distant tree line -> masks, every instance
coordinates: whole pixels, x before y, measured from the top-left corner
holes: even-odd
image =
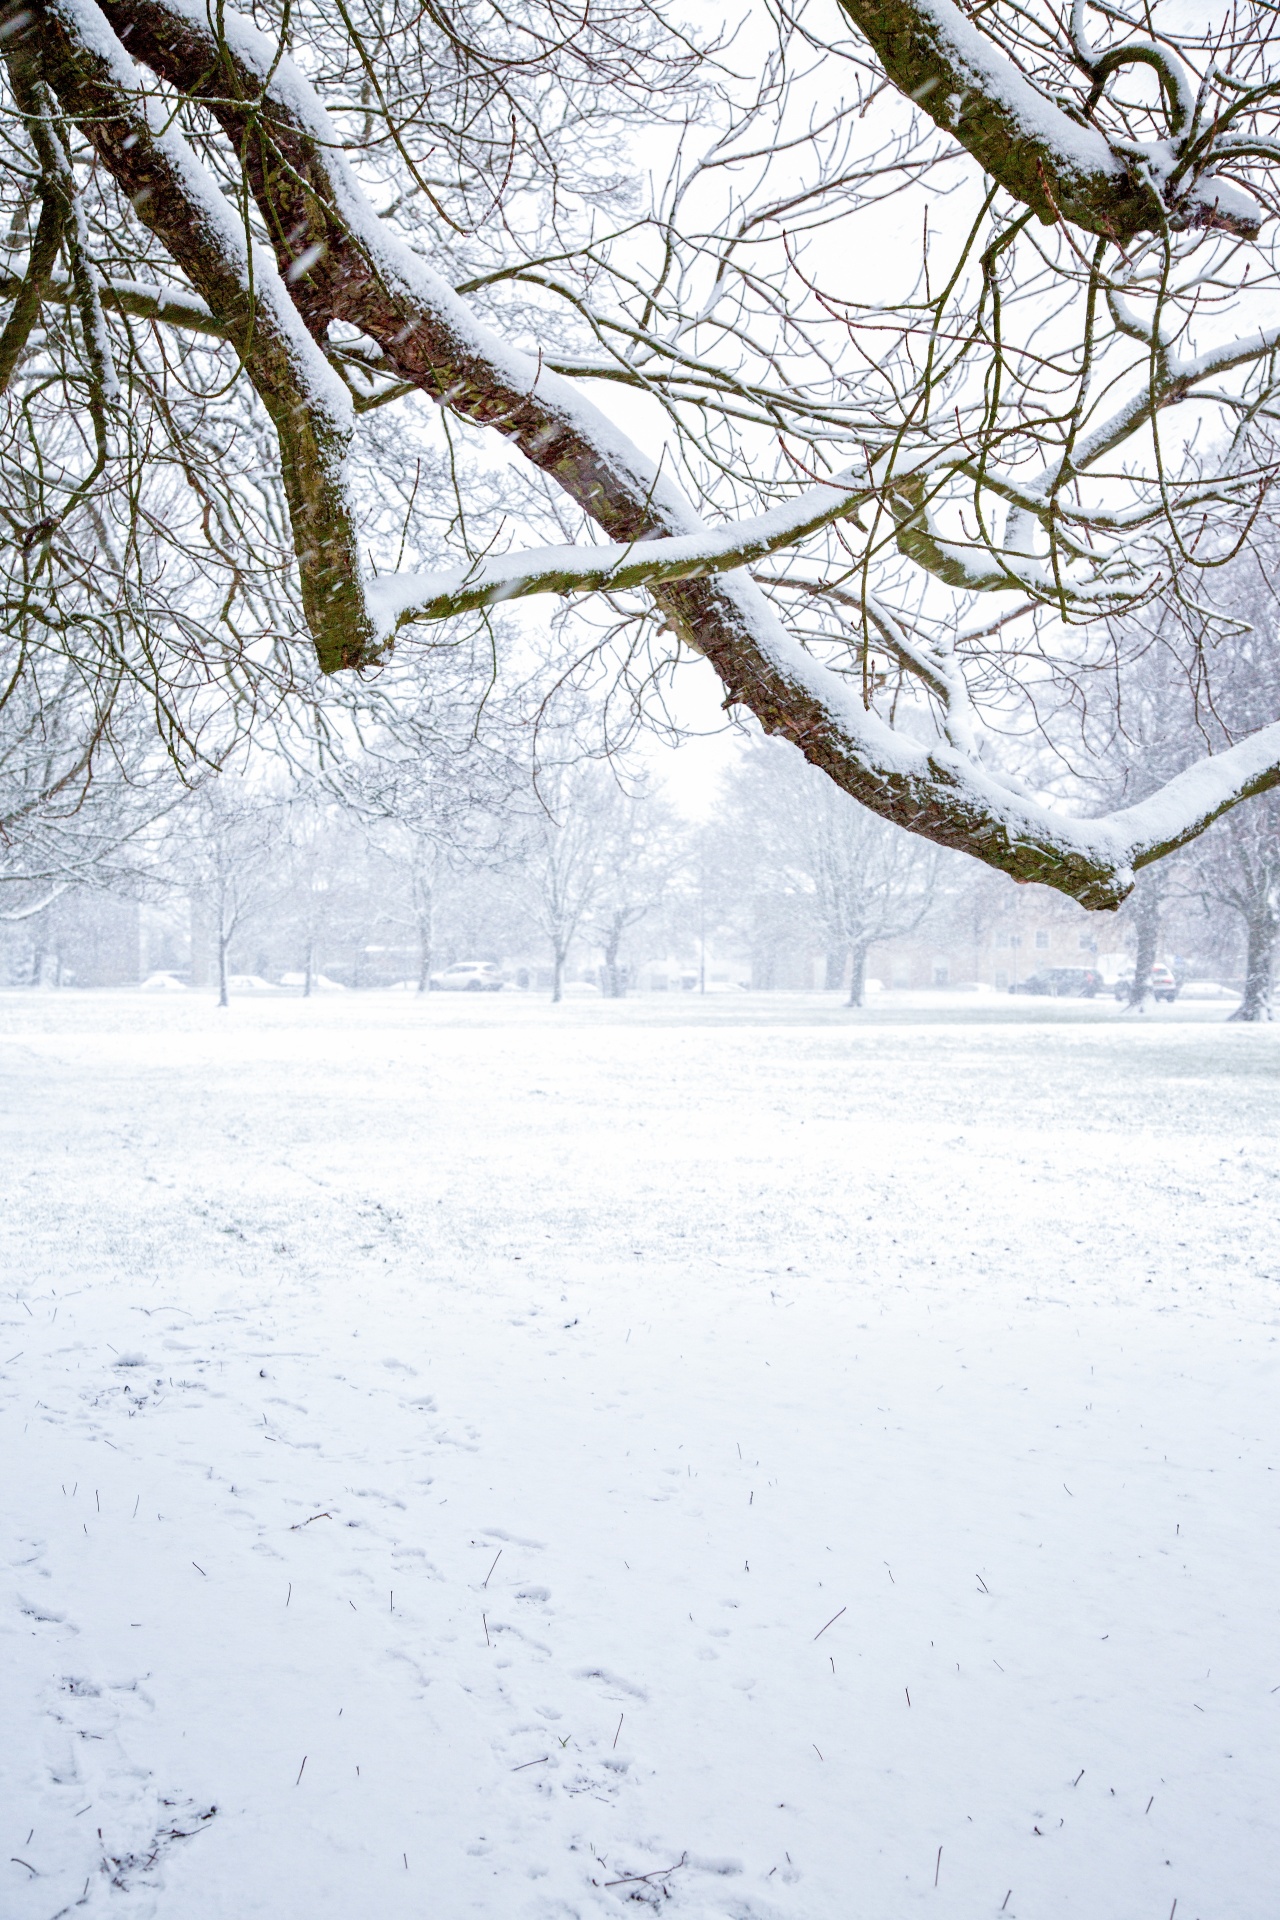
[[[76,872],[0,924],[8,985],[134,984],[143,964],[229,1000],[242,982],[284,982],[307,996],[333,985],[429,991],[433,973],[460,959],[503,961],[515,983],[562,995],[570,983],[622,997],[659,961],[691,990],[724,981],[727,957],[738,982],[766,988],[823,984],[854,1006],[863,1004],[870,956],[903,941],[926,941],[955,957],[949,981],[959,984],[1000,925],[1038,894],[877,819],[759,734],[746,740],[705,821],[688,820],[651,783],[584,754],[566,737],[523,779],[448,765],[438,774],[389,772],[379,756],[351,758],[339,780],[270,763],[217,775],[180,795],[97,876]],[[1161,954],[1243,988],[1239,1018],[1269,1017],[1280,889],[1278,803],[1268,798],[1236,812],[1151,876],[1107,924],[1045,893],[1045,910],[1078,916],[1083,934],[1132,951],[1131,999],[1141,1002]],[[146,955],[139,950],[139,915],[147,925]]]

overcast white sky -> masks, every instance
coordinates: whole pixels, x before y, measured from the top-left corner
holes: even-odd
[[[724,692],[712,669],[702,660],[689,660],[677,670],[671,706],[676,717],[690,732],[678,746],[671,746],[649,731],[640,742],[639,760],[659,780],[672,803],[693,820],[707,820],[713,811],[722,776],[735,763],[743,736],[740,728],[727,721],[720,705]]]

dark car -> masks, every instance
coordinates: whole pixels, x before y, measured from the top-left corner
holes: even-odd
[[[1061,966],[1043,969],[1014,984],[1008,989],[1012,993],[1023,993],[1061,997],[1094,997],[1104,985],[1102,976],[1092,968]]]

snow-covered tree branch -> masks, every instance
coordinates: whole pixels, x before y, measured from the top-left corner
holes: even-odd
[[[13,532],[11,616],[54,646],[77,516],[94,512],[109,534],[111,618],[149,633],[147,661],[228,651],[228,675],[260,673],[296,598],[322,671],[378,670],[400,633],[532,595],[602,596],[643,647],[669,637],[710,663],[724,694],[879,816],[1098,908],[1116,905],[1145,866],[1280,779],[1280,716],[1191,766],[1136,805],[1090,818],[1058,724],[1115,678],[1101,635],[1108,615],[1156,599],[1201,608],[1197,576],[1220,562],[1269,508],[1277,389],[1269,217],[1280,86],[1269,13],[1245,9],[1218,32],[1130,31],[1112,11],[985,6],[972,20],[947,0],[841,0],[853,42],[811,16],[746,23],[758,78],[661,9],[594,0],[570,22],[550,3],[513,12],[290,8],[247,17],[187,0],[11,0],[0,20],[10,91],[3,176],[14,208],[0,363],[10,362],[5,515]],[[505,440],[523,536],[458,480],[455,429],[480,462]],[[93,443],[23,467],[56,394],[88,397]],[[409,493],[397,534],[385,462],[420,466],[428,445],[453,477],[450,512]],[[860,232],[897,236],[878,266],[855,246]],[[633,157],[640,136],[661,159],[644,187]],[[87,609],[101,605],[104,579],[76,578]],[[361,423],[404,416],[399,441]]]
[[[1071,51],[1091,85],[1081,105],[1063,99],[1037,80],[1027,45],[1000,46],[1000,18],[976,26],[953,0],[840,0],[845,13],[871,44],[893,84],[957,139],[1003,189],[1049,226],[1061,220],[1119,245],[1172,226],[1217,228],[1248,238],[1256,238],[1264,214],[1256,201],[1216,173],[1217,164],[1233,157],[1212,92],[1198,94],[1172,46],[1143,37],[1096,50],[1085,37],[1083,0],[1074,9]],[[1141,141],[1130,128],[1111,129],[1098,113],[1108,81],[1128,65],[1154,71],[1160,83],[1164,138]]]

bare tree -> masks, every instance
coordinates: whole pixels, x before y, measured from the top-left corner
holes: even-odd
[[[647,788],[600,792],[600,803],[604,812],[601,884],[590,916],[591,928],[603,952],[606,996],[624,998],[628,976],[620,958],[626,935],[652,914],[675,878],[681,864],[680,840],[670,813]]]
[[[436,911],[442,885],[449,871],[446,849],[439,838],[416,826],[407,829],[408,855],[406,863],[408,886],[408,902],[417,941],[417,992],[422,994],[428,991],[433,960]]]
[[[838,951],[849,970],[849,1006],[858,1007],[864,1003],[867,954],[872,946],[907,937],[919,927],[933,905],[940,865],[936,850],[871,815],[773,742],[757,741],[735,780],[739,806],[745,807],[748,829],[765,863],[791,897],[803,899],[813,926],[828,953]]]
[[[229,1005],[229,953],[236,936],[281,893],[280,803],[274,796],[252,787],[230,774],[203,783],[173,817],[168,852],[170,870],[205,918],[213,945],[220,1008]]]
[[[565,965],[574,941],[600,903],[608,887],[621,797],[610,767],[575,759],[572,741],[562,745],[563,759],[540,769],[537,782],[538,809],[529,822],[524,840],[521,873],[525,895],[536,921],[552,952],[552,1004],[562,1000]]]
[[[1133,664],[1111,707],[1103,699],[1094,703],[1085,721],[1101,725],[1093,755],[1097,780],[1113,806],[1146,800],[1193,765],[1203,744],[1203,733],[1196,723],[1196,684],[1203,653],[1168,608],[1161,608],[1152,620],[1141,615],[1121,623],[1116,638],[1117,651],[1129,654]],[[1177,858],[1156,863],[1141,872],[1126,907],[1135,933],[1134,969],[1128,985],[1129,1007],[1145,1010],[1152,1000],[1152,970],[1158,956],[1164,912],[1179,883]]]
[[[821,787],[815,797],[810,836],[814,859],[818,909],[832,939],[842,939],[850,958],[849,1007],[860,1007],[864,1003],[867,954],[872,946],[904,938],[917,931],[933,905],[938,869],[937,849],[923,847],[899,830],[858,809],[837,792]]]
[[[1280,801],[1270,792],[1255,806],[1228,814],[1189,852],[1187,882],[1210,910],[1225,907],[1239,919],[1245,936],[1245,973],[1242,1003],[1233,1018],[1250,1023],[1270,1019],[1280,917]],[[1280,582],[1276,576],[1280,549],[1269,539],[1256,554],[1240,560],[1223,578],[1221,600],[1236,617],[1234,629],[1219,643],[1211,707],[1198,717],[1202,731],[1227,741],[1249,731],[1280,697]]]
[[[185,792],[135,691],[123,697],[116,681],[90,678],[70,663],[16,648],[0,664],[7,681],[0,689],[0,920],[21,919],[41,912],[66,890],[85,885],[119,888],[139,884],[147,864],[146,835]]]
[[[1131,899],[1136,938],[1133,975],[1128,988],[1129,1007],[1146,1007],[1151,997],[1152,970],[1158,956],[1164,891],[1162,873],[1152,876],[1143,875]]]
[[[325,786],[304,777],[278,805],[272,841],[280,907],[299,949],[304,997],[310,997],[314,991],[324,946],[352,892],[352,840],[358,836],[355,822],[346,816]],[[256,860],[257,846],[249,848],[251,858]]]
[[[0,447],[7,603],[52,651],[121,655],[180,732],[191,663],[268,703],[294,686],[304,625],[323,673],[368,672],[402,631],[535,593],[594,595],[625,642],[624,682],[645,696],[675,641],[702,656],[736,703],[880,817],[1100,908],[1119,903],[1134,875],[1280,779],[1277,712],[1143,798],[1088,818],[1071,767],[1051,799],[1018,763],[1095,686],[1129,666],[1108,643],[1102,617],[1156,597],[1194,611],[1197,576],[1245,538],[1273,488],[1277,356],[1270,216],[1280,120],[1275,10],[1258,0],[1191,30],[1176,7],[1147,7],[1140,29],[1110,6],[995,0],[969,15],[949,0],[842,0],[843,28],[776,5],[735,53],[687,32],[659,0],[464,6],[265,4],[248,18],[156,0],[5,0],[0,32],[9,90],[3,162],[12,258],[0,369],[10,402]],[[428,450],[458,479],[457,434],[497,432],[524,461],[520,522],[541,545],[508,551],[502,523],[407,481]],[[904,273],[852,282],[891,197],[923,248]],[[637,448],[597,399],[618,383],[645,398],[666,435],[659,459]],[[379,418],[393,403],[407,424],[399,439]]]
[[[1271,1020],[1277,941],[1280,930],[1280,803],[1269,795],[1259,806],[1230,816],[1205,837],[1196,867],[1200,896],[1210,908],[1225,907],[1240,918],[1245,936],[1245,975],[1241,1004],[1230,1018],[1243,1022]]]
[[[426,691],[411,684],[387,685],[364,718],[358,751],[329,759],[323,781],[353,819],[362,823],[371,851],[393,880],[390,912],[412,935],[416,949],[416,983],[419,994],[429,989],[440,905],[460,874],[511,860],[522,832],[528,797],[528,750],[541,689],[521,685],[499,695],[492,690],[488,659],[465,646],[454,649],[446,673],[438,662],[434,685]]]

